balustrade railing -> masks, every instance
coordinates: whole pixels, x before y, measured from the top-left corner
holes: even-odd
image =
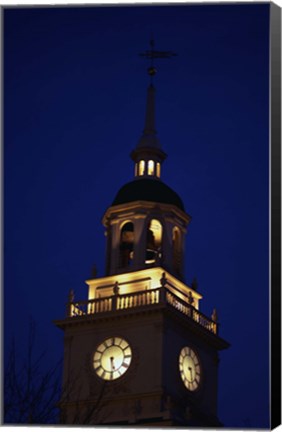
[[[159,303],[159,290],[161,289],[157,288],[159,289],[153,289],[142,291],[140,291],[136,293],[131,293],[117,296],[117,301],[116,308],[117,310],[122,309],[132,308],[140,306],[146,306]]]
[[[218,332],[218,324],[214,321],[203,314],[193,306],[170,291],[169,285],[147,290],[124,294],[119,294],[117,293],[108,297],[103,297],[86,301],[82,301],[78,302],[72,301],[68,303],[67,314],[70,317],[98,314],[100,313],[149,306],[163,303],[164,304],[168,304],[200,325],[215,334]]]

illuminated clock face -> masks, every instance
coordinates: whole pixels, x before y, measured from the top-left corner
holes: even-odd
[[[93,361],[93,366],[95,371],[98,376],[105,380],[114,380],[120,377],[125,374],[130,365],[132,358],[132,351],[130,346],[127,341],[119,337],[113,337],[107,339],[98,346],[94,354]]]
[[[195,391],[199,386],[201,379],[201,369],[198,356],[196,354],[190,347],[185,347],[180,351],[179,362],[179,366],[180,374],[186,388],[191,391]]]

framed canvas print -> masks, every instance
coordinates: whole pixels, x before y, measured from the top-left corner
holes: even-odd
[[[7,6],[2,9],[3,60],[4,272],[3,308],[4,312],[3,400],[2,423],[6,425],[39,425],[209,429],[270,429],[280,425],[281,410],[281,8],[273,3],[237,3],[40,6]]]

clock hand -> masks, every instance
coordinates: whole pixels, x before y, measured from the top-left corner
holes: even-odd
[[[115,370],[114,359],[113,355],[111,358],[110,356],[111,367],[114,371]]]
[[[191,377],[191,381],[193,381],[192,374],[192,367],[189,366],[188,369],[190,372]]]

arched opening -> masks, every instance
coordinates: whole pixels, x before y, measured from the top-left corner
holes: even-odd
[[[137,173],[141,176],[145,174],[145,161],[143,160],[142,159],[139,163],[139,173]]]
[[[134,241],[134,226],[132,222],[126,222],[122,227],[120,234],[120,268],[127,267],[132,264],[133,257]]]
[[[147,233],[146,250],[146,258],[145,263],[147,264],[151,264],[158,263],[161,257],[162,234],[163,228],[162,229],[162,224],[156,219],[152,219],[149,224]]]
[[[148,175],[154,175],[155,162],[153,160],[149,160],[148,163]]]
[[[161,166],[159,162],[157,162],[156,169],[156,175],[159,179],[160,178],[161,172]]]
[[[173,236],[172,240],[173,246],[173,267],[177,273],[180,273],[181,271],[181,235],[180,231],[178,227],[174,227],[173,230]]]

